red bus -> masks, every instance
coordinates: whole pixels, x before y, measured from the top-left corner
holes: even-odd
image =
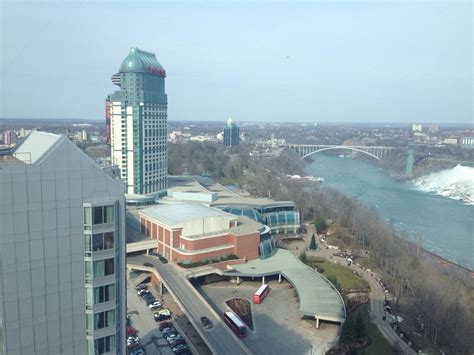
[[[269,288],[267,284],[263,284],[257,291],[254,295],[253,298],[253,303],[256,304],[260,304],[263,300],[268,294],[269,292]]]
[[[245,324],[243,323],[237,315],[232,312],[229,311],[224,313],[224,320],[226,324],[230,327],[239,338],[245,337],[247,335],[246,328]]]

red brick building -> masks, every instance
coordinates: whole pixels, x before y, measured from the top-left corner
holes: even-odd
[[[141,232],[157,241],[157,252],[175,262],[194,262],[202,260],[213,259],[233,254],[240,258],[254,259],[258,258],[258,253],[260,233],[265,228],[262,224],[245,217],[239,217],[225,212],[221,210],[201,205],[192,205],[178,204],[176,205],[160,205],[144,209],[139,212]]]

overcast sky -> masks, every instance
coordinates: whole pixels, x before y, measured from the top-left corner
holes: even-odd
[[[230,117],[237,121],[396,122],[473,122],[472,63],[472,4],[468,1],[439,3],[381,2],[233,2],[229,3],[182,1],[178,3],[135,2],[109,3],[97,1],[84,4],[59,2],[35,4],[8,2],[1,3],[1,31],[0,118],[69,118],[104,119],[104,98],[115,89],[110,79],[133,46],[154,52],[167,72],[166,82],[170,120],[226,120]]]

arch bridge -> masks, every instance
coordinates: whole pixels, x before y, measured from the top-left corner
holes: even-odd
[[[377,160],[382,159],[392,152],[395,148],[394,147],[376,146],[356,146],[334,145],[314,145],[292,144],[288,144],[287,147],[294,150],[299,156],[299,157],[303,159],[317,153],[329,150],[349,150],[359,152],[367,155]]]

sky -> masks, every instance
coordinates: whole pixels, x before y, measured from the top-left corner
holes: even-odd
[[[351,1],[276,2],[264,1],[201,2],[195,1],[161,2],[39,2],[21,3],[3,0],[0,4],[0,118],[56,118],[105,119],[105,97],[117,89],[109,80],[133,46],[154,52],[167,73],[168,120],[226,120],[230,116],[236,121],[249,121],[473,123],[472,31],[473,6],[471,2]]]

